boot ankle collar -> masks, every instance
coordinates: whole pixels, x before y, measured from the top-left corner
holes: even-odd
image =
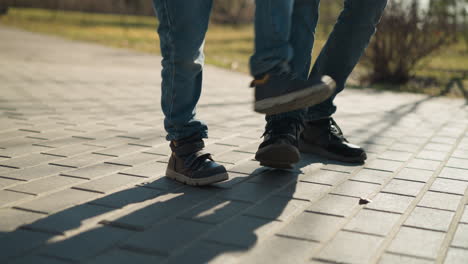
[[[170,145],[171,150],[178,156],[185,156],[196,152],[202,150],[205,146],[204,141],[202,140],[198,140],[200,141],[197,141],[186,143],[179,145],[174,144],[174,142],[171,142]]]

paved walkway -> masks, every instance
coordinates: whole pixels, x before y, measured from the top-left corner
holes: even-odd
[[[206,66],[205,90],[199,108],[200,117],[207,121],[211,128],[208,148],[229,168],[231,180],[208,188],[194,188],[180,185],[163,177],[169,152],[161,123],[163,118],[159,105],[160,57],[70,41],[0,27],[0,263],[287,263],[468,263],[468,109],[462,100],[366,90],[347,90],[338,97],[339,112],[336,117],[350,141],[364,145],[370,155],[369,161],[363,166],[353,166],[306,155],[294,170],[285,171],[262,168],[253,159],[264,125],[263,118],[251,110],[252,90],[247,88],[249,76]],[[360,204],[360,198],[373,200],[367,204]]]

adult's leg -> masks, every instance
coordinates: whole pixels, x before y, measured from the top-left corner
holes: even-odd
[[[293,7],[289,40],[288,42],[289,46],[292,50],[291,58],[288,64],[288,67],[296,79],[305,80],[308,78],[310,72],[311,56],[315,38],[315,30],[318,22],[319,14],[319,8],[320,0],[295,0]],[[299,110],[273,115],[266,115],[266,121],[275,120],[280,120],[288,118],[301,119],[306,109],[301,110]]]
[[[313,0],[256,0],[255,27],[255,52],[251,58],[250,63],[251,73],[255,79],[252,84],[255,88],[255,111],[267,114],[274,114],[286,112],[304,108],[321,102],[328,98],[332,93],[332,81],[324,83],[317,80],[298,79],[291,71],[291,63],[294,57],[295,48],[291,42],[291,37],[294,30],[292,26],[296,3],[313,3]]]
[[[337,87],[333,96],[320,104],[308,108],[306,119],[311,120],[316,120],[330,117],[336,110],[336,106],[332,103],[337,94],[343,90],[347,79],[359,60],[376,30],[376,26],[378,23],[388,0],[345,0],[343,9],[326,44],[322,50],[313,68],[309,78],[315,78],[318,76],[329,75],[336,81]]]
[[[212,5],[212,0],[153,0],[154,5],[159,21],[158,33],[159,33],[162,58],[162,90],[161,103],[165,118],[164,123],[168,140],[178,140],[196,134],[207,138],[207,126],[202,122],[196,119],[196,105],[199,99],[202,87],[202,76],[204,60],[203,47],[205,35],[208,27],[210,13]]]
[[[301,130],[303,114],[306,110],[297,110],[284,113],[266,116],[267,123],[264,136],[266,140],[260,145],[255,157],[262,165],[280,168],[289,168],[300,159],[300,154],[298,148],[299,134]],[[283,50],[291,53],[286,67],[294,77],[299,80],[307,80],[309,73],[311,54],[318,17],[319,0],[295,0],[293,6],[293,10],[291,14],[291,22],[289,38],[283,46],[288,48]],[[266,47],[272,43],[265,43]]]
[[[311,107],[307,110],[305,126],[300,139],[300,151],[308,153],[313,153],[327,158],[346,162],[361,163],[365,161],[367,157],[364,149],[347,141],[338,125],[330,116],[337,110],[332,101],[338,92],[343,91],[346,80],[359,60],[376,28],[378,22],[386,4],[386,0],[345,0],[344,9],[341,14],[335,27],[313,68],[310,78],[314,78],[325,74],[333,77],[337,83],[337,89],[333,97],[318,105]]]

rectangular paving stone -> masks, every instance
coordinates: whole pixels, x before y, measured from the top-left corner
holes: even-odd
[[[453,239],[451,245],[456,247],[460,247],[468,250],[468,224],[466,224],[460,223],[458,226]]]
[[[403,164],[404,163],[397,161],[385,160],[379,159],[377,159],[370,162],[365,165],[365,168],[379,170],[391,172],[394,172],[400,168]]]
[[[139,140],[133,141],[130,143],[128,144],[131,145],[147,147],[153,147],[158,145],[163,144],[167,142],[165,138],[165,137],[154,135],[151,137]]]
[[[235,201],[225,200],[223,199],[215,198],[207,201],[182,214],[181,218],[191,219],[200,222],[208,223],[213,224],[218,224],[239,213],[243,210],[247,208],[251,204]]]
[[[228,172],[235,172],[244,174],[253,175],[258,174],[267,170],[270,170],[266,167],[260,166],[258,162],[259,161],[248,160],[239,163],[232,167],[228,169]]]
[[[66,138],[62,138],[50,140],[40,141],[39,143],[35,143],[35,145],[42,146],[44,146],[52,148],[58,148],[63,147],[69,145],[83,143],[90,141],[89,139],[73,137],[64,137]]]
[[[454,213],[446,211],[434,209],[430,208],[416,207],[411,213],[403,225],[413,227],[428,229],[439,231],[447,232],[449,228],[454,215]]]
[[[379,264],[393,264],[397,263],[416,264],[432,264],[435,262],[429,260],[417,258],[409,256],[405,256],[396,254],[384,253],[381,257],[378,263]]]
[[[64,159],[61,157],[59,157],[37,153],[27,155],[23,156],[2,161],[0,161],[0,166],[3,166],[17,168],[26,168],[35,166],[41,164],[47,163],[55,160]]]
[[[13,231],[19,227],[23,225],[28,224],[37,220],[45,216],[44,214],[40,214],[26,211],[9,208],[0,209],[0,215],[1,219],[0,224],[0,232],[9,232]]]
[[[420,144],[402,143],[395,143],[389,147],[389,150],[400,151],[412,152],[416,152],[420,147]]]
[[[333,163],[326,164],[322,169],[327,170],[341,172],[350,173],[350,174],[362,168],[362,166],[358,165],[341,162],[335,161],[333,161]]]
[[[88,204],[82,204],[56,213],[43,218],[30,224],[26,225],[29,230],[34,230],[40,232],[44,232],[53,234],[64,235],[66,231],[72,230],[84,225],[88,225],[88,221],[92,221],[94,218],[102,215],[112,211],[114,209]]]
[[[446,165],[448,167],[458,168],[468,170],[468,159],[464,159],[456,158],[453,157],[449,159]]]
[[[155,162],[159,160],[160,158],[159,156],[151,155],[153,154],[139,153],[129,154],[131,155],[122,156],[117,158],[113,158],[110,160],[105,161],[105,163],[124,166],[134,166],[145,163],[150,162]]]
[[[320,200],[313,203],[307,210],[307,211],[311,212],[328,214],[345,217],[349,216],[359,205],[358,203],[359,199],[357,198],[340,196],[336,195],[332,195],[328,194]]]
[[[421,200],[418,205],[420,206],[438,209],[455,211],[458,207],[458,203],[459,204],[462,197],[458,195],[449,194],[429,191],[427,192],[426,192]]]
[[[220,188],[227,189],[231,188],[236,185],[251,178],[251,175],[249,175],[238,173],[232,172],[228,172],[229,176],[229,179],[226,181],[221,182],[213,184],[212,185],[212,186]]]
[[[68,262],[61,260],[55,259],[51,257],[42,256],[38,255],[25,255],[27,256],[22,256],[18,258],[16,258],[12,261],[8,263],[15,264],[28,264],[32,263],[37,264],[64,264],[68,263]]]
[[[192,221],[180,219],[175,219],[155,226],[140,233],[134,235],[124,243],[123,247],[134,250],[136,249],[159,254],[167,255],[195,239],[207,231],[214,226],[208,224]]]
[[[259,184],[251,183],[243,183],[238,185],[231,189],[225,189],[218,195],[223,198],[246,202],[252,202],[250,203],[256,202],[271,193],[277,189],[277,187],[270,187]]]
[[[392,179],[383,189],[382,192],[398,194],[412,196],[416,197],[420,192],[425,185],[424,183],[396,179]]]
[[[278,170],[269,170],[261,173],[253,177],[248,180],[249,183],[254,183],[259,184],[265,186],[277,187],[281,187],[285,186],[289,184],[295,184],[298,179],[300,175],[296,171]]]
[[[412,152],[394,151],[388,150],[390,151],[383,152],[382,154],[378,155],[378,158],[381,159],[387,160],[400,161],[404,162],[409,160],[413,154]]]
[[[420,159],[413,159],[408,163],[406,167],[416,169],[420,169],[434,171],[439,167],[440,163],[439,161],[435,161]]]
[[[303,239],[311,241],[326,241],[332,237],[340,228],[345,222],[345,218],[339,217],[319,214],[307,212],[304,212],[297,216],[288,223],[277,232],[278,235]]]
[[[20,184],[8,189],[14,191],[21,192],[29,194],[37,195],[49,192],[52,192],[65,187],[70,186],[84,182],[87,180],[82,179],[55,175],[50,177],[42,178],[38,180],[26,183]]]
[[[113,146],[115,147],[102,148],[93,152],[93,154],[98,154],[116,157],[128,155],[132,153],[139,152],[140,152],[146,149],[146,147],[138,146],[127,144],[122,144],[124,145]]]
[[[446,193],[464,195],[466,190],[468,187],[468,182],[465,182],[457,180],[445,179],[441,178],[437,178],[433,183],[430,188],[431,191],[442,192]]]
[[[342,182],[348,178],[350,174],[341,172],[325,170],[313,170],[315,171],[308,172],[307,171],[306,176],[301,178],[301,181],[314,183],[318,183],[325,184],[333,186],[338,184]]]
[[[246,215],[275,220],[286,221],[304,209],[310,203],[306,201],[277,196],[273,196],[254,206],[250,209],[244,213]]]
[[[48,213],[48,214],[65,209],[74,205],[81,204],[99,196],[97,193],[83,191],[71,189],[67,189],[58,192],[29,201],[17,205],[15,207],[38,212]]]
[[[64,167],[46,164],[42,164],[37,166],[31,167],[24,169],[19,169],[9,170],[4,173],[0,172],[0,175],[10,178],[26,181],[32,180],[54,175],[63,172],[71,170],[71,168]]]
[[[31,199],[35,196],[28,194],[20,193],[12,191],[6,190],[0,190],[0,208],[3,207],[19,202],[23,200]]]
[[[75,144],[71,146],[66,146],[59,148],[55,148],[45,151],[42,152],[42,153],[59,156],[66,157],[71,157],[79,154],[86,153],[100,149],[99,147],[92,146],[80,144]]]
[[[407,227],[402,227],[399,231],[387,250],[393,253],[398,253],[407,255],[411,255],[419,257],[434,259],[437,257],[439,251],[445,236],[445,233],[437,232],[426,230],[418,229]]]
[[[468,250],[464,249],[454,248],[449,248],[448,251],[444,264],[465,264],[467,259],[468,259]]]
[[[407,180],[422,182],[427,182],[431,178],[434,173],[433,171],[423,170],[422,169],[404,168],[395,176],[396,179],[400,179]]]
[[[346,181],[335,188],[331,193],[360,198],[361,197],[370,197],[377,193],[381,187],[380,184],[373,184],[361,182],[353,181]]]
[[[451,156],[455,158],[466,159],[468,159],[468,150],[458,149],[460,150],[455,150],[452,154]]]
[[[230,146],[237,146],[237,147],[241,146],[246,145],[256,140],[256,139],[249,138],[241,136],[233,136],[235,137],[230,137],[217,142],[217,144],[222,144]]]
[[[369,235],[340,231],[322,250],[315,258],[340,263],[369,263],[377,252],[380,245],[383,242],[383,238]]]
[[[240,146],[242,147],[237,147],[236,150],[242,152],[248,153],[255,154],[258,149],[258,148],[261,143],[261,141],[255,141],[254,143],[250,143],[246,145]]]
[[[439,175],[439,177],[459,180],[468,181],[468,171],[464,169],[452,168],[448,167],[444,167]]]
[[[343,229],[348,230],[384,236],[387,236],[401,217],[401,215],[397,214],[390,213],[363,209],[355,216],[352,219]]]
[[[60,160],[49,163],[52,165],[56,165],[69,167],[74,168],[80,168],[92,165],[99,163],[101,163],[104,161],[112,159],[112,157],[94,154],[88,153],[84,153],[86,154],[81,154],[73,157],[67,158],[63,158]]]
[[[452,149],[452,145],[450,144],[432,143],[428,143],[425,147],[424,149],[427,150],[439,151],[443,152],[447,152],[451,150]]]
[[[0,189],[9,188],[7,187],[13,186],[17,184],[23,183],[24,182],[19,180],[7,178],[1,178],[0,176]],[[0,175],[2,174],[0,171]]]
[[[100,205],[103,206],[115,208],[121,208],[128,205],[136,203],[140,203],[154,198],[161,194],[161,191],[153,189],[140,187],[135,187],[123,190],[108,195],[96,200],[91,201],[90,204]]]
[[[374,144],[368,143],[365,144],[360,146],[368,153],[380,154],[384,152],[388,149],[388,146]]]
[[[366,208],[395,213],[404,213],[414,199],[413,197],[404,196],[395,194],[383,193],[378,193],[374,198],[372,202],[366,205]]]
[[[384,171],[369,169],[363,169],[351,178],[352,179],[358,181],[368,182],[373,183],[382,184],[384,183],[393,176],[393,173]]]
[[[194,263],[194,259],[199,263],[221,264],[230,263],[234,263],[243,255],[243,251],[239,251],[239,248],[235,246],[225,245],[222,244],[203,241],[199,241],[191,246],[187,249],[183,251],[183,254],[177,254],[172,256],[168,258],[168,263],[174,264],[185,263]]]
[[[254,157],[253,154],[249,153],[233,151],[231,151],[216,156],[216,160],[222,162],[233,164],[235,164],[244,160],[248,160],[253,158]]]
[[[112,175],[105,176],[101,178],[89,181],[85,183],[77,185],[73,187],[74,189],[83,190],[100,193],[109,193],[117,189],[127,186],[135,185],[143,180],[143,178],[139,177],[132,176],[120,174],[110,174]]]
[[[457,138],[455,137],[440,136],[436,136],[431,139],[431,142],[447,144],[454,144],[456,142]]]
[[[100,177],[116,173],[124,169],[122,166],[115,165],[104,163],[99,163],[101,164],[96,164],[84,167],[77,169],[68,169],[68,171],[60,174],[65,176],[78,177],[78,178],[89,179],[89,180]],[[61,168],[63,167],[58,167]]]
[[[120,174],[132,175],[135,176],[142,177],[151,178],[164,175],[167,167],[167,163],[157,162],[148,162],[150,163],[145,163],[137,166],[126,169],[121,170]]]
[[[370,143],[375,144],[388,146],[394,143],[396,139],[388,137],[377,136],[375,137],[374,137],[363,142],[368,143]]]
[[[448,153],[444,152],[429,150],[424,150],[420,152],[419,152],[417,156],[417,158],[422,159],[440,161],[444,161]]]
[[[173,180],[165,176],[158,176],[160,177],[151,178],[147,179],[144,181],[136,185],[143,187],[153,189],[161,190],[169,192],[176,191],[174,190],[180,189],[187,186],[183,184]]]
[[[303,263],[311,254],[315,250],[319,247],[319,244],[313,242],[294,239],[290,239],[285,237],[274,236],[261,244],[249,250],[247,254],[240,259],[240,263],[256,263],[260,264],[263,263],[267,264],[274,263]]]
[[[50,237],[50,234],[48,234],[26,230],[19,229],[15,231],[8,233],[0,237],[0,246],[2,249],[0,256],[0,263],[6,263],[9,258],[21,256],[23,254],[43,244],[45,244]]]
[[[238,216],[219,226],[207,235],[204,240],[230,245],[232,245],[243,248],[250,248],[268,233],[272,232],[278,227],[280,222],[266,219],[262,219],[254,217],[244,216]]]
[[[26,145],[17,145],[4,149],[0,149],[0,156],[4,157],[15,158],[19,157],[33,153],[39,153],[43,151],[47,151],[51,149],[52,148],[42,146]]]
[[[162,195],[156,198],[154,203],[148,205],[129,214],[130,213],[124,211],[120,214],[107,218],[103,223],[115,226],[139,230],[143,230],[162,220],[179,214],[183,211],[195,206],[213,195],[213,193],[208,191],[204,191],[183,193],[182,190],[177,193],[171,193]]]
[[[291,198],[301,199],[311,201],[315,201],[323,196],[328,193],[331,188],[330,186],[312,183],[306,182],[298,182],[296,183],[292,183],[277,194],[279,196]]]
[[[78,262],[79,261],[81,262],[92,257],[106,249],[110,248],[125,239],[132,233],[131,231],[103,226],[98,226],[95,228],[84,232],[65,240],[52,244],[47,245],[46,247],[40,250],[40,253],[45,255],[58,257],[60,258]]]
[[[164,257],[153,255],[139,253],[121,249],[113,249],[104,253],[99,255],[91,260],[85,263],[91,264],[114,263],[131,263],[146,264],[150,264],[161,263],[164,259]]]

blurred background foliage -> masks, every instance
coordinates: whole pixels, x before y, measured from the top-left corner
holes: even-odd
[[[379,25],[379,29],[366,53],[350,79],[350,85],[356,87],[371,85],[375,88],[402,91],[422,92],[433,95],[445,93],[448,83],[463,85],[468,89],[468,0],[389,0],[389,5]],[[153,16],[152,0],[0,0],[0,24],[18,27],[26,30],[56,35],[76,40],[90,41],[121,48],[128,48],[144,52],[159,53],[159,45],[155,31],[158,22]],[[243,72],[248,72],[248,59],[253,50],[253,40],[254,36],[252,24],[254,12],[254,0],[214,0],[214,4],[210,28],[205,46],[207,63]],[[315,58],[326,40],[343,6],[343,0],[321,0],[319,25],[316,34],[316,42],[312,58]],[[454,88],[450,93],[459,96],[464,94]]]

